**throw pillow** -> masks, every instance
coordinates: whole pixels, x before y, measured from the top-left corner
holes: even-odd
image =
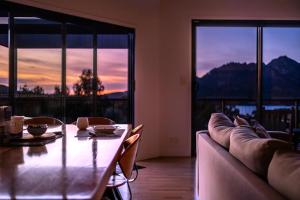
[[[282,194],[289,199],[294,200],[299,200],[300,198],[300,186],[299,182],[300,178],[300,153],[292,152],[276,151],[270,164],[268,172],[268,181],[270,185]]]
[[[244,127],[236,127],[233,131],[230,138],[230,147],[229,152],[234,156],[250,169],[254,172],[262,176],[266,176],[268,167],[273,155],[276,150],[281,149],[291,149],[291,145],[287,142],[275,139],[267,138],[262,138],[258,137],[256,133],[251,129]]]
[[[259,137],[262,138],[271,138],[271,137],[267,131],[259,122],[255,121],[254,122],[254,123],[252,127],[254,128],[254,130]]]
[[[230,140],[230,135],[235,126],[233,123],[225,114],[221,113],[212,113],[209,121],[208,126],[209,133],[212,139],[224,147],[228,149],[229,148]]]
[[[250,125],[247,120],[237,115],[237,116],[234,117],[234,124],[237,126],[250,126]]]

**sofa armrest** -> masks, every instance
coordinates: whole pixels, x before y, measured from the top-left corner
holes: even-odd
[[[282,131],[267,131],[269,135],[273,138],[283,140],[288,142],[292,142],[292,137],[289,133]]]

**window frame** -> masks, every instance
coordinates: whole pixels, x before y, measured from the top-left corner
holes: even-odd
[[[263,29],[269,27],[300,27],[300,20],[222,20],[196,19],[192,19],[191,24],[191,40],[192,54],[191,58],[192,60],[191,65],[192,63],[191,78],[192,82],[191,93],[192,96],[191,101],[191,125],[192,129],[191,138],[191,154],[195,157],[196,141],[195,143],[196,135],[196,125],[195,117],[196,112],[195,110],[198,99],[196,97],[196,46],[196,29],[201,26],[208,27],[210,26],[215,27],[253,27],[257,29],[256,54],[257,75],[256,76],[256,99],[253,100],[256,102],[257,120],[261,120],[263,116],[262,110],[263,106],[263,101],[266,99],[263,99],[263,77],[262,73],[263,63]],[[300,99],[295,99],[294,97],[295,103],[295,124],[299,124],[299,118],[298,120],[299,112]],[[223,113],[224,111],[224,106],[226,99],[221,99],[222,108]],[[207,98],[203,101],[208,101],[221,100],[217,98],[211,99]],[[250,99],[234,99],[235,100],[244,100],[253,101]]]
[[[9,53],[9,93],[8,95],[9,103],[12,107],[12,114],[15,114],[15,109],[16,99],[21,97],[17,97],[17,66],[16,57],[17,59],[16,50],[16,30],[14,22],[15,17],[22,16],[22,17],[31,16],[37,17],[43,19],[54,21],[60,23],[61,46],[62,44],[61,53],[61,85],[62,95],[60,96],[61,104],[62,119],[65,123],[66,115],[66,72],[66,51],[67,23],[75,24],[91,31],[93,38],[93,73],[99,75],[97,72],[97,34],[122,34],[127,35],[128,40],[128,73],[127,77],[128,83],[128,96],[126,100],[128,105],[127,122],[134,125],[134,86],[135,82],[134,77],[134,64],[135,29],[130,27],[126,27],[84,18],[70,15],[29,6],[5,1],[0,2],[1,11],[7,12],[9,21],[8,25]],[[94,75],[93,94],[93,110],[95,110],[96,104],[96,97],[95,92],[96,84],[95,77]],[[95,111],[93,111],[92,116],[95,116]]]

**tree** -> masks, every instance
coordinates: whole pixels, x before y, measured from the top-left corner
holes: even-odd
[[[44,89],[40,86],[38,85],[36,86],[32,89],[30,89],[27,85],[27,84],[22,85],[24,86],[20,86],[19,91],[18,90],[19,94],[26,95],[44,95],[45,93],[44,94]]]
[[[90,69],[84,69],[83,68],[82,73],[79,77],[79,81],[73,85],[73,90],[75,95],[82,96],[88,96],[93,94],[93,78],[92,70]],[[103,86],[101,81],[97,76],[96,78],[96,93],[99,94],[104,90],[104,86]]]
[[[27,84],[26,83],[22,86],[20,86],[19,91],[20,94],[31,94],[31,90],[29,89]]]
[[[32,90],[32,93],[35,95],[44,95],[44,89],[40,86],[39,85],[35,86]]]
[[[54,88],[54,95],[61,95],[62,93],[61,89],[60,88],[58,85],[55,85]],[[67,86],[66,88],[66,95],[68,96],[70,92],[69,88]]]

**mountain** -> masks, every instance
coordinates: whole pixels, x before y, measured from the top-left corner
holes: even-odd
[[[128,96],[128,92],[126,91],[124,92],[116,92],[108,94],[102,95],[102,98],[109,99],[126,99]]]
[[[232,62],[213,69],[203,76],[196,78],[196,83],[197,97],[202,98],[213,97],[224,98],[255,98],[256,90],[256,63],[240,63]],[[263,94],[265,98],[276,97],[300,97],[300,63],[286,56],[281,56],[268,63],[267,65],[263,64]]]

